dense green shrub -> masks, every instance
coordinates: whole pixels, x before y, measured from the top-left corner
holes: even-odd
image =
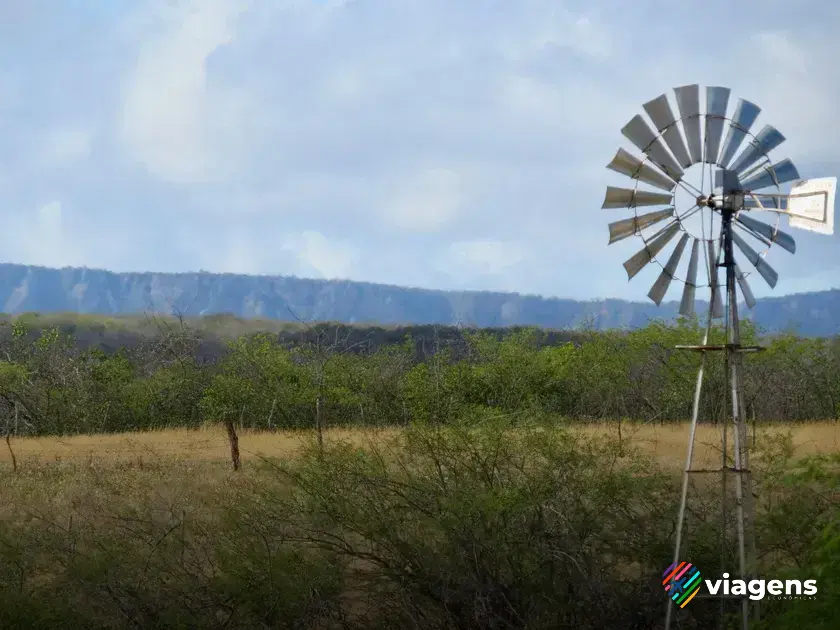
[[[484,331],[464,331],[457,340],[438,341],[418,355],[413,339],[371,350],[330,328],[314,328],[306,341],[290,346],[268,332],[230,340],[223,355],[208,363],[201,355],[198,335],[188,329],[167,328],[143,344],[107,353],[93,348],[81,349],[69,335],[49,326],[34,334],[19,320],[0,350],[0,426],[20,434],[90,433],[197,425],[229,419],[242,426],[273,429],[347,425],[366,426],[403,425],[415,420],[445,423],[473,408],[487,409],[499,414],[537,413],[581,420],[681,421],[689,418],[699,354],[675,350],[675,346],[697,344],[703,333],[696,321],[686,320],[674,325],[656,323],[639,330],[580,333],[576,342],[547,345],[544,332],[520,328],[506,334]],[[763,338],[747,323],[744,328],[744,344],[762,341],[768,350],[745,359],[744,384],[748,416],[764,421],[799,422],[840,418],[840,343],[833,339],[802,339],[787,335]],[[726,376],[721,355],[715,354],[708,360],[702,402],[705,422],[725,419]],[[710,342],[721,342],[723,330],[714,328]]]

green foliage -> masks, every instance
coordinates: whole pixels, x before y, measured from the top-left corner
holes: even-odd
[[[34,316],[13,320],[12,333],[0,346],[0,423],[18,417],[20,430],[38,434],[112,431],[198,425],[228,418],[242,426],[273,429],[321,426],[372,426],[401,425],[420,420],[445,424],[475,408],[519,416],[526,413],[583,420],[683,421],[690,415],[700,353],[677,350],[676,346],[698,344],[704,334],[696,319],[683,319],[672,325],[657,321],[638,331],[581,332],[576,343],[566,341],[550,344],[544,330],[521,328],[508,331],[463,331],[457,339],[434,338],[431,349],[410,337],[396,344],[369,348],[354,338],[339,339],[337,328],[319,327],[304,330],[307,335],[291,346],[270,332],[231,339],[217,361],[202,356],[200,334],[165,323],[156,337],[138,346],[114,351],[78,347],[72,335],[52,325],[33,326]],[[840,418],[840,342],[835,339],[802,339],[788,334],[765,338],[747,321],[741,335],[745,344],[763,343],[767,350],[745,358],[744,383],[747,414],[763,421],[798,422]],[[724,421],[727,376],[719,353],[706,361],[706,379],[701,400],[705,420]],[[724,330],[714,326],[708,342],[722,343]]]
[[[803,627],[829,630],[837,627],[840,620],[840,454],[834,453],[804,458],[790,465],[775,463],[775,486],[764,491],[768,503],[763,528],[768,553],[775,552],[788,562],[776,562],[776,566],[788,567],[781,570],[776,569],[772,577],[778,579],[816,580],[818,591],[815,597],[780,601],[768,600],[767,619],[760,627],[769,630]]]
[[[337,554],[350,564],[362,562],[369,567],[368,584],[379,593],[377,609],[389,614],[394,627],[465,628],[650,627],[661,611],[661,593],[638,590],[658,570],[669,539],[659,520],[672,516],[667,477],[633,454],[621,454],[617,443],[586,440],[558,430],[497,418],[412,426],[391,442],[377,442],[360,449],[349,444],[330,443],[325,453],[314,447],[293,463],[281,465],[282,476],[293,480],[293,496],[268,496],[260,503],[274,506],[263,520],[275,529],[297,531],[305,543]],[[634,567],[626,572],[614,570],[617,563]]]
[[[389,441],[377,440],[361,448],[350,443],[330,442],[323,451],[314,444],[298,459],[270,467],[292,483],[292,493],[267,490],[257,505],[266,506],[258,519],[271,531],[293,532],[295,540],[338,555],[350,566],[366,566],[360,578],[375,595],[377,612],[389,615],[390,627],[453,628],[657,628],[665,609],[658,576],[673,550],[673,522],[678,486],[648,459],[609,439],[587,439],[558,428],[484,413],[455,420],[446,425],[417,423]],[[826,600],[818,610],[832,620],[837,573],[837,532],[819,534],[835,512],[829,506],[801,500],[803,495],[837,487],[828,459],[777,462],[773,457],[787,451],[788,442],[782,437],[764,444],[759,452],[766,461],[759,474],[761,494],[769,499],[761,507],[759,539],[769,545],[762,557],[762,575],[818,578]],[[718,543],[717,486],[698,490],[687,533],[692,560],[710,576],[722,573]],[[704,628],[716,626],[717,602],[699,602],[679,614],[679,627]],[[787,600],[767,607],[764,614],[774,629],[799,613],[803,624],[811,617],[806,600],[791,608]],[[773,540],[782,548],[800,543],[805,552],[801,565],[773,554]],[[785,522],[774,516],[798,516]],[[737,557],[734,543],[727,557]]]
[[[142,498],[122,494],[119,480],[86,477],[81,500],[59,511],[47,502],[35,513],[22,512],[24,521],[0,519],[0,627],[7,628],[253,628],[292,629],[307,627],[325,627],[339,621],[339,598],[343,585],[343,567],[328,553],[290,546],[284,537],[267,538],[264,527],[239,508],[239,497],[214,490],[207,505],[197,505],[186,496],[159,497],[159,488],[139,486]],[[52,498],[53,492],[37,485],[37,478],[28,482]],[[61,474],[52,476],[61,485]]]
[[[12,333],[13,337],[17,339],[25,337],[28,333],[28,329],[24,321],[15,321],[13,324]]]
[[[556,397],[553,386],[562,375],[564,347],[539,350],[536,331],[531,328],[511,334],[500,340],[485,334],[474,334],[468,341],[475,357],[466,385],[467,399],[470,404],[496,408],[504,412],[524,411],[545,405],[546,401]]]

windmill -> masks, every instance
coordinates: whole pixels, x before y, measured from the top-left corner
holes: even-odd
[[[797,250],[793,237],[779,229],[780,217],[787,215],[791,227],[832,235],[836,178],[803,180],[789,158],[774,162],[769,156],[786,138],[770,124],[752,133],[761,108],[741,98],[729,117],[730,88],[706,87],[702,113],[699,84],[678,87],[673,90],[679,118],[665,93],[642,105],[653,126],[637,114],[620,131],[643,154],[641,158],[621,148],[607,167],[634,180],[632,188],[608,186],[602,208],[632,210],[633,216],[609,223],[610,245],[636,235],[643,241],[643,247],[623,264],[630,280],[650,263],[662,269],[647,295],[659,306],[673,283],[682,284],[679,314],[694,315],[697,289],[707,289],[709,296],[705,332],[700,345],[677,347],[702,353],[697,376],[677,524],[674,561],[679,563],[690,477],[697,473],[721,473],[723,528],[727,518],[727,489],[730,476],[734,477],[739,579],[748,580],[755,570],[754,513],[742,384],[742,353],[762,350],[741,345],[737,289],[749,309],[756,303],[747,278],[751,273],[737,261],[743,259],[772,289],[779,277],[765,257],[773,244],[792,254]],[[722,351],[725,356],[733,434],[731,465],[724,422],[721,468],[713,471],[693,468],[694,447],[706,358],[709,351]],[[758,619],[758,604],[743,596],[740,603],[741,628],[747,628],[751,619]],[[708,345],[713,319],[725,318],[726,344]],[[675,599],[668,598],[665,628],[670,629]],[[698,280],[702,257],[705,279]],[[760,221],[755,215],[770,216],[771,222]],[[662,254],[674,242],[670,255]],[[719,277],[719,269],[723,269],[723,285]],[[721,620],[725,602],[721,599]]]

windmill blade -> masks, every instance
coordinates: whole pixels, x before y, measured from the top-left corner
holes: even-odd
[[[776,229],[775,227],[757,220],[750,217],[739,214],[736,221],[756,233],[766,238],[768,241],[777,243],[782,248],[791,253],[796,253],[796,246],[794,238],[786,233]]]
[[[724,142],[722,153],[720,159],[720,163],[725,169],[731,161],[740,147],[743,140],[759,115],[761,108],[754,104],[740,98]]]
[[[748,179],[741,181],[741,186],[743,190],[750,191],[759,190],[771,186],[777,186],[792,181],[800,179],[798,171],[790,159],[784,159],[776,164],[763,167],[762,172],[753,176]]]
[[[706,87],[706,106],[705,147],[704,160],[709,163],[718,163],[718,156],[730,93],[730,89],[723,87]]]
[[[662,271],[652,287],[648,295],[655,304],[659,306],[667,291],[676,271],[676,269],[684,251],[690,235],[686,232],[681,238]]]
[[[742,239],[738,234],[733,232],[732,237],[734,242],[739,248],[744,255],[753,265],[759,273],[765,280],[771,288],[774,288],[778,280],[778,273]]]
[[[669,153],[659,138],[653,133],[640,115],[636,115],[620,132],[644,153],[672,179],[676,181],[682,178],[684,171]]]
[[[671,191],[676,187],[676,183],[659,171],[627,151],[620,148],[613,159],[606,167],[636,180],[641,181],[662,190]]]
[[[662,95],[644,104],[643,107],[648,114],[662,136],[677,161],[683,168],[687,168],[693,164],[676,123],[676,119],[671,108],[666,95]]]
[[[760,161],[760,160],[752,166],[737,174],[740,179],[746,180],[763,173],[765,168],[769,165],[769,160]]]
[[[688,316],[694,315],[699,251],[700,241],[695,238],[693,242],[689,262],[688,270],[681,301],[679,312],[681,315]]]
[[[618,208],[628,208],[642,206],[667,205],[672,203],[672,195],[667,194],[636,190],[609,186],[607,189],[605,199],[601,209]]]
[[[680,229],[680,224],[676,221],[669,226],[663,229],[660,233],[647,243],[645,247],[629,259],[623,264],[628,274],[628,279],[631,279],[661,251],[676,234]]]
[[[745,226],[738,223],[733,224],[733,226],[739,228],[743,232],[759,241],[763,245],[767,248],[771,248],[772,243],[763,236],[762,235],[751,230]]]
[[[688,146],[688,150],[693,164],[699,163],[702,159],[699,92],[699,85],[694,84],[675,88],[674,90]]]
[[[707,241],[707,249],[709,260],[710,283],[711,295],[711,306],[712,318],[720,318],[724,316],[724,311],[718,276],[717,259],[715,252],[715,245],[713,241]]]
[[[736,263],[734,267],[735,276],[744,297],[745,302],[748,308],[751,309],[756,305],[756,301],[746,278]]]
[[[644,229],[674,215],[674,208],[667,209],[653,212],[642,215],[636,216],[609,224],[610,237],[609,244],[612,244],[635,234],[639,234]]]
[[[767,154],[785,141],[785,136],[771,125],[766,125],[755,137],[748,145],[732,166],[731,164],[730,169],[740,174]]]

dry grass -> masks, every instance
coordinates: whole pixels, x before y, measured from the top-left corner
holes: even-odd
[[[82,464],[97,469],[156,466],[167,462],[223,469],[229,458],[229,449],[225,432],[219,427],[197,430],[171,430],[109,435],[13,439],[12,444],[20,468],[38,468],[52,464],[76,466]],[[622,439],[655,457],[665,469],[679,470],[684,463],[688,431],[688,424],[664,425],[645,425],[623,424]],[[240,447],[243,463],[262,457],[290,458],[313,435],[309,432],[278,432],[274,433],[243,431],[240,435]],[[791,431],[798,457],[815,453],[840,452],[840,425],[833,423],[809,423],[796,425],[759,428],[758,435]],[[720,463],[721,428],[702,425],[698,430],[694,461],[696,467],[715,467]],[[361,444],[368,439],[393,433],[396,429],[374,431],[368,430],[334,429],[326,432],[327,439],[348,439]],[[576,429],[587,434],[617,434],[617,424],[611,423]],[[0,469],[11,469],[11,457],[5,445],[0,445]]]
[[[142,579],[154,579],[162,593],[169,575],[182,576],[185,598],[198,597],[203,582],[192,578],[191,569],[204,579],[203,554],[225,549],[228,544],[241,544],[242,531],[233,527],[240,517],[259,514],[263,490],[285,492],[285,479],[264,474],[255,464],[261,456],[292,458],[303,444],[313,439],[312,432],[240,432],[240,441],[243,469],[238,474],[231,470],[226,432],[221,427],[196,430],[172,430],[111,435],[12,439],[19,472],[12,474],[10,453],[0,442],[0,470],[3,477],[0,498],[0,541],[10,559],[17,553],[35,568],[35,557],[39,558],[39,577],[61,576],[68,552],[70,540],[81,539],[91,549],[105,540],[111,553],[121,552],[113,563],[125,584],[136,584]],[[657,459],[663,467],[678,473],[683,464],[688,430],[687,424],[669,426],[623,424],[621,438]],[[766,428],[760,432],[791,432],[799,455],[821,452],[840,452],[840,425],[815,423],[790,427]],[[701,426],[698,437],[696,466],[719,466],[719,429]],[[346,439],[359,443],[393,434],[399,430],[370,431],[328,430],[326,440]],[[157,577],[148,568],[153,551],[164,538],[171,543],[154,564],[167,570]],[[573,428],[585,434],[617,434],[617,423]],[[257,550],[243,561],[258,563],[264,539],[255,533],[244,548]],[[344,593],[353,611],[359,600],[350,588]],[[189,556],[184,559],[185,530]],[[43,602],[54,601],[47,590]],[[176,539],[166,537],[174,530]],[[195,580],[195,592],[188,590]]]
[[[26,438],[12,441],[12,446],[19,461],[40,461],[45,463],[83,460],[95,466],[136,462],[141,458],[149,463],[159,459],[179,458],[197,462],[227,460],[229,456],[229,446],[225,430],[221,427],[185,431],[180,429],[105,435],[84,435],[67,437]],[[275,432],[239,431],[239,443],[243,461],[263,456],[284,458],[293,456],[303,443],[313,436],[307,432]],[[335,439],[362,440],[365,433],[354,430],[330,430],[327,435]],[[11,463],[8,448],[0,451],[0,462]]]
[[[678,470],[684,468],[689,431],[689,425],[680,423],[671,425],[639,424],[626,424],[622,426],[622,438],[655,458],[664,469]],[[831,422],[793,424],[791,425],[774,425],[758,428],[754,436],[750,426],[750,444],[754,438],[759,441],[763,435],[791,433],[796,450],[795,458],[818,453],[840,453],[840,424]],[[697,432],[693,461],[693,468],[719,468],[721,458],[722,426],[700,425]],[[596,425],[582,430],[588,433],[608,433],[617,437],[617,423]],[[731,453],[732,430],[730,425],[728,431],[729,448]]]

